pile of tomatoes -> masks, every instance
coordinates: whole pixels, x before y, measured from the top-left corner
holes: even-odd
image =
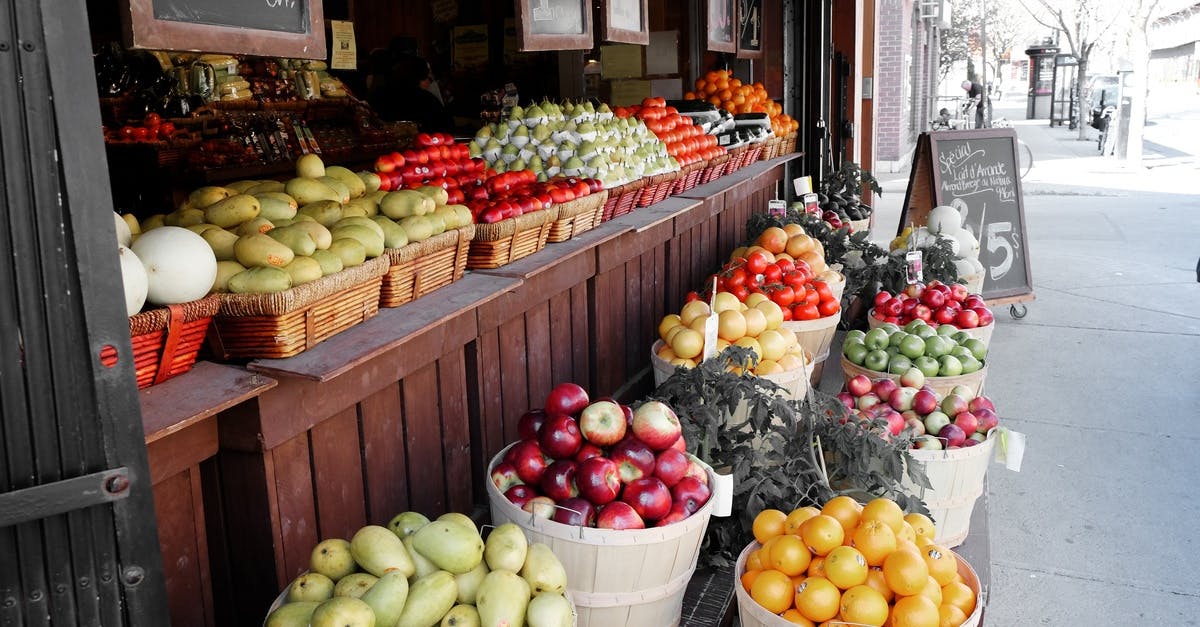
[[[118,129],[105,129],[105,135],[107,140],[111,142],[128,142],[143,143],[163,141],[167,141],[176,135],[177,131],[175,124],[168,121],[164,122],[159,114],[151,112],[145,116],[141,125],[125,125]]]
[[[701,161],[706,161],[725,153],[727,149],[718,145],[718,139],[713,135],[706,134],[701,127],[695,125],[691,117],[682,115],[673,107],[666,106],[664,98],[645,98],[641,104],[628,107],[617,107],[613,114],[619,117],[628,117],[633,116],[644,121],[648,129],[656,135],[666,146],[668,154],[675,158],[681,167]]]
[[[726,263],[718,273],[709,278],[706,287],[711,288],[715,279],[717,292],[729,292],[743,302],[753,293],[761,293],[780,306],[783,311],[784,320],[814,320],[839,314],[840,302],[835,297],[828,283],[818,279],[810,265],[806,261],[787,258],[773,260],[767,251],[755,250],[742,257],[737,257]],[[698,293],[689,294],[689,300],[700,298]]]

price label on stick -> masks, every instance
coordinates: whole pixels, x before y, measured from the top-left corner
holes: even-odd
[[[921,250],[911,250],[906,253],[905,259],[906,261],[906,276],[908,284],[923,283],[923,265],[922,261],[923,257]]]
[[[714,275],[713,280],[709,306],[710,306],[710,313],[705,321],[704,330],[704,347],[702,355],[703,361],[717,356],[717,351],[716,347],[718,335],[718,316],[712,313],[711,311],[715,303],[715,298],[717,290],[717,280]]]
[[[786,201],[781,199],[775,199],[768,201],[768,214],[772,216],[782,216],[786,215],[787,208],[786,207]]]
[[[817,194],[813,193],[808,193],[802,196],[802,200],[804,204],[805,212],[810,214],[820,215],[819,205],[818,204],[819,198]]]

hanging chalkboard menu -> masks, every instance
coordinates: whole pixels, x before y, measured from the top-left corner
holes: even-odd
[[[589,0],[517,0],[517,15],[519,44],[521,51],[566,50],[589,49],[593,46],[593,31],[591,6]]]
[[[602,0],[601,5],[602,26],[601,38],[606,41],[643,45],[649,45],[649,31],[647,23],[647,17],[648,13],[647,0]]]
[[[194,51],[320,59],[326,56],[322,2],[317,0],[121,0],[122,18],[127,44],[134,48]]]
[[[707,0],[707,18],[706,22],[707,34],[707,49],[713,51],[735,53],[737,46],[737,38],[735,33],[736,19],[735,0]]]
[[[1016,132],[1010,128],[923,133],[919,138],[898,230],[910,225],[924,225],[929,212],[934,206],[947,205],[957,208],[964,217],[964,225],[980,242],[980,260],[985,270],[982,294],[986,299],[1027,300],[1033,296],[1028,243],[1025,229],[1023,199],[1018,164]]]
[[[762,14],[762,0],[738,0],[738,7],[739,36],[737,57],[742,58],[761,58],[763,53],[762,44],[763,33]]]

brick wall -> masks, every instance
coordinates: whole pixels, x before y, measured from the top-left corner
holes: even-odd
[[[930,95],[933,91],[936,68],[931,68],[928,61],[931,48],[936,49],[937,39],[928,21],[922,21],[917,16],[913,0],[879,0],[875,87],[876,127],[876,156],[879,161],[896,161],[903,158],[932,117]]]

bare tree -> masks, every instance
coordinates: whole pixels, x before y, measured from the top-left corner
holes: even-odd
[[[1130,108],[1124,153],[1127,164],[1134,167],[1140,167],[1143,153],[1143,137],[1147,96],[1150,52],[1148,33],[1151,21],[1158,16],[1160,0],[1135,0],[1130,8],[1130,20],[1125,43],[1127,57],[1134,71],[1131,75],[1129,83]]]

